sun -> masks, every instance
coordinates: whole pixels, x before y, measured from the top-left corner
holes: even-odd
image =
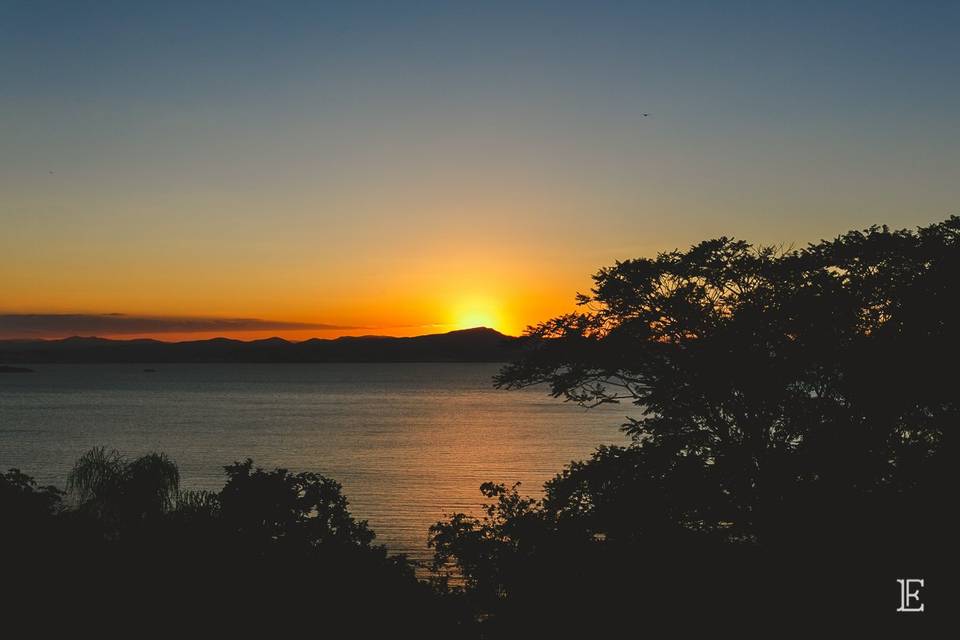
[[[502,322],[497,305],[487,301],[469,301],[459,304],[454,315],[455,319],[454,326],[458,329],[467,329],[479,327],[484,327],[499,330]]]

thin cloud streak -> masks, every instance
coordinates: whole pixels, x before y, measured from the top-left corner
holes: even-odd
[[[364,327],[319,323],[295,322],[247,318],[153,316],[138,316],[122,314],[42,314],[16,313],[12,314],[0,314],[0,338],[33,338],[78,335],[128,335],[145,334],[233,332],[256,331],[289,331],[300,330],[339,331],[358,330]]]

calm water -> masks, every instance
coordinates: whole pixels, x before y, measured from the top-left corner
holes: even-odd
[[[0,374],[0,469],[18,467],[42,483],[62,486],[73,461],[92,445],[114,447],[131,456],[154,450],[167,452],[179,465],[184,488],[218,489],[223,483],[222,465],[251,456],[258,466],[320,472],[341,481],[355,516],[368,519],[382,544],[420,559],[429,557],[426,542],[428,525],[455,511],[476,512],[483,499],[477,488],[483,481],[523,482],[526,492],[539,493],[540,485],[571,460],[585,458],[598,444],[627,442],[617,428],[630,406],[611,406],[589,411],[550,397],[543,388],[509,392],[492,389],[491,378],[499,366],[486,364],[182,364],[153,366],[157,373],[142,372],[147,365],[37,365],[33,374]]]

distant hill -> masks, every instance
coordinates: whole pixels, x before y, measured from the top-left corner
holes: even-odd
[[[504,335],[492,329],[482,327],[446,333],[405,338],[376,336],[346,337],[334,339],[312,339],[302,342],[292,342],[279,338],[245,341],[222,338],[171,343],[148,339],[116,340],[91,337],[73,337],[60,340],[18,340],[0,341],[0,364],[68,363],[278,362],[502,362],[514,359],[518,354],[520,339]]]

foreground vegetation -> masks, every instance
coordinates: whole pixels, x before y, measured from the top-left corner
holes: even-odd
[[[618,629],[644,630],[659,620],[684,635],[698,625],[791,624],[838,619],[882,627],[895,617],[897,577],[917,577],[945,586],[956,516],[951,462],[956,459],[958,408],[954,371],[960,352],[960,335],[954,310],[960,264],[960,217],[913,232],[873,228],[793,251],[754,247],[728,238],[705,242],[687,251],[620,263],[597,274],[593,291],[580,299],[583,310],[531,328],[523,357],[500,372],[496,384],[509,388],[547,382],[556,396],[584,404],[631,402],[639,414],[624,425],[634,444],[600,448],[589,460],[571,464],[546,485],[544,498],[525,497],[516,488],[486,483],[487,510],[479,517],[458,513],[430,528],[436,579],[421,583],[405,558],[388,556],[364,522],[353,520],[337,483],[318,474],[257,470],[249,460],[226,467],[226,483],[219,493],[181,492],[176,467],[161,454],[128,460],[113,452],[94,449],[77,462],[64,495],[11,470],[0,483],[5,555],[26,567],[24,578],[66,584],[73,600],[123,601],[139,608],[175,596],[179,603],[229,602],[228,623],[267,612],[275,624],[310,622],[319,630],[345,625],[361,638],[369,634],[508,637],[591,636]],[[947,610],[945,589],[924,594],[930,611]],[[461,581],[445,582],[452,570]]]
[[[321,474],[257,469],[250,460],[225,467],[226,481],[220,492],[180,491],[178,467],[163,454],[149,454],[129,461],[115,451],[96,448],[81,456],[70,474],[66,493],[52,487],[38,487],[29,477],[14,469],[0,477],[0,500],[6,525],[2,531],[5,580],[18,583],[21,593],[66,593],[68,598],[55,604],[79,616],[100,610],[117,623],[205,622],[214,625],[219,633],[261,625],[272,634],[312,625],[321,632],[348,629],[362,637],[375,637],[386,631],[430,637],[457,627],[455,601],[415,578],[412,565],[402,556],[389,556],[384,547],[373,544],[374,535],[365,522],[353,519],[339,484]]]

